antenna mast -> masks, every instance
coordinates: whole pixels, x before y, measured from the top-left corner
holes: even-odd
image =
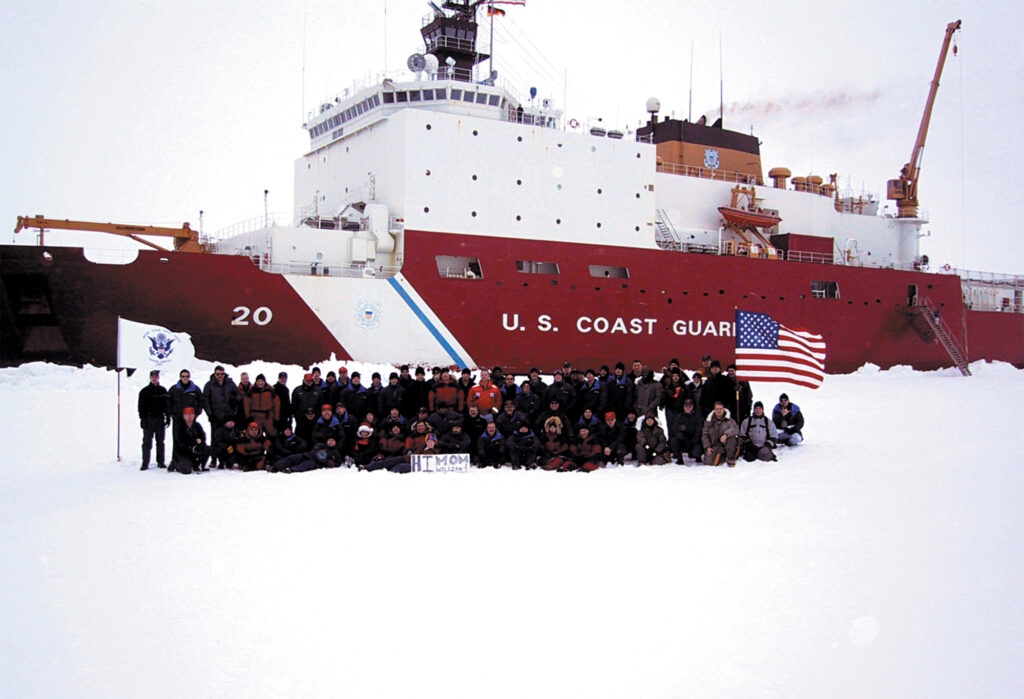
[[[688,121],[692,122],[692,109],[693,77],[694,55],[694,41],[691,39],[691,52],[690,71],[689,92],[689,96]]]
[[[720,125],[724,119],[724,89],[723,72],[724,72],[722,56],[722,38],[721,31],[719,37],[720,59]],[[724,124],[722,124],[722,125],[724,129]]]

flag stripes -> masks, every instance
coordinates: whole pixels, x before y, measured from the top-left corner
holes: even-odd
[[[736,310],[736,360],[737,378],[750,381],[785,382],[811,388],[818,388],[824,380],[826,344],[821,335],[798,329],[786,328],[766,314]]]

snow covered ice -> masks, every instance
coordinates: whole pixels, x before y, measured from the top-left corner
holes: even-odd
[[[1024,575],[1020,412],[1024,373],[1004,364],[977,363],[972,375],[866,367],[851,376],[829,376],[819,391],[786,390],[807,414],[806,442],[769,464],[740,462],[735,469],[673,466],[605,469],[592,474],[486,470],[462,474],[364,473],[341,469],[289,475],[216,471],[190,476],[138,470],[141,435],[134,406],[145,372],[122,378],[122,462],[116,462],[116,373],[36,364],[0,371],[0,629],[0,697],[353,697],[1020,696],[1024,693]],[[780,385],[754,385],[755,398],[774,406]],[[276,376],[278,365],[258,364],[229,370],[236,380],[240,369]],[[203,385],[213,365],[198,361],[192,375]],[[286,366],[293,386],[302,370]]]

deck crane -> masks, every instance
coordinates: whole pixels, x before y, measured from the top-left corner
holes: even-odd
[[[160,251],[167,251],[166,249],[142,238],[139,236],[156,236],[173,238],[173,247],[176,252],[205,252],[199,242],[197,232],[193,230],[187,222],[179,228],[173,228],[137,225],[51,219],[38,215],[32,217],[28,216],[18,216],[15,234],[24,229],[38,229],[40,233],[40,244],[43,244],[43,232],[47,229],[57,229],[101,232],[124,236]]]
[[[960,29],[961,21],[957,20],[947,25],[944,39],[933,79],[930,88],[921,122],[910,160],[901,170],[899,178],[889,180],[887,184],[887,198],[897,203],[898,217],[916,218],[918,214],[918,193],[917,188],[920,174],[921,162],[932,111],[945,61],[954,33]]]

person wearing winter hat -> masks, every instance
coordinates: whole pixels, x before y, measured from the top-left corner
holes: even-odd
[[[730,467],[735,466],[739,448],[739,428],[729,414],[722,401],[716,401],[712,412],[705,420],[702,433],[702,442],[704,449],[704,455],[703,460],[706,465],[719,466],[724,459]]]
[[[778,431],[778,437],[779,443],[789,446],[796,446],[803,441],[802,429],[804,425],[804,416],[799,406],[790,402],[788,395],[784,393],[780,395],[779,402],[773,409],[772,420]]]
[[[773,421],[765,415],[763,404],[760,400],[754,403],[752,415],[745,419],[740,426],[741,454],[746,461],[775,461],[776,457],[772,450],[775,446],[778,438],[778,433]]]
[[[644,464],[661,465],[666,463],[666,457],[669,452],[668,440],[657,421],[657,415],[653,410],[649,410],[645,415],[638,430],[636,451],[637,461],[636,466]]]
[[[368,424],[364,422],[357,428],[355,438],[351,450],[352,459],[356,466],[361,467],[365,467],[380,453],[378,440],[373,431],[372,427]]]
[[[244,409],[247,419],[256,422],[267,437],[272,438],[277,434],[275,424],[280,418],[280,402],[272,388],[268,386],[264,375],[260,373],[256,378],[252,390],[243,400]]]
[[[168,465],[168,472],[177,472],[187,474],[200,471],[204,469],[209,453],[206,434],[202,426],[196,419],[196,409],[190,405],[183,408],[181,419],[174,424],[174,443],[172,463]]]

